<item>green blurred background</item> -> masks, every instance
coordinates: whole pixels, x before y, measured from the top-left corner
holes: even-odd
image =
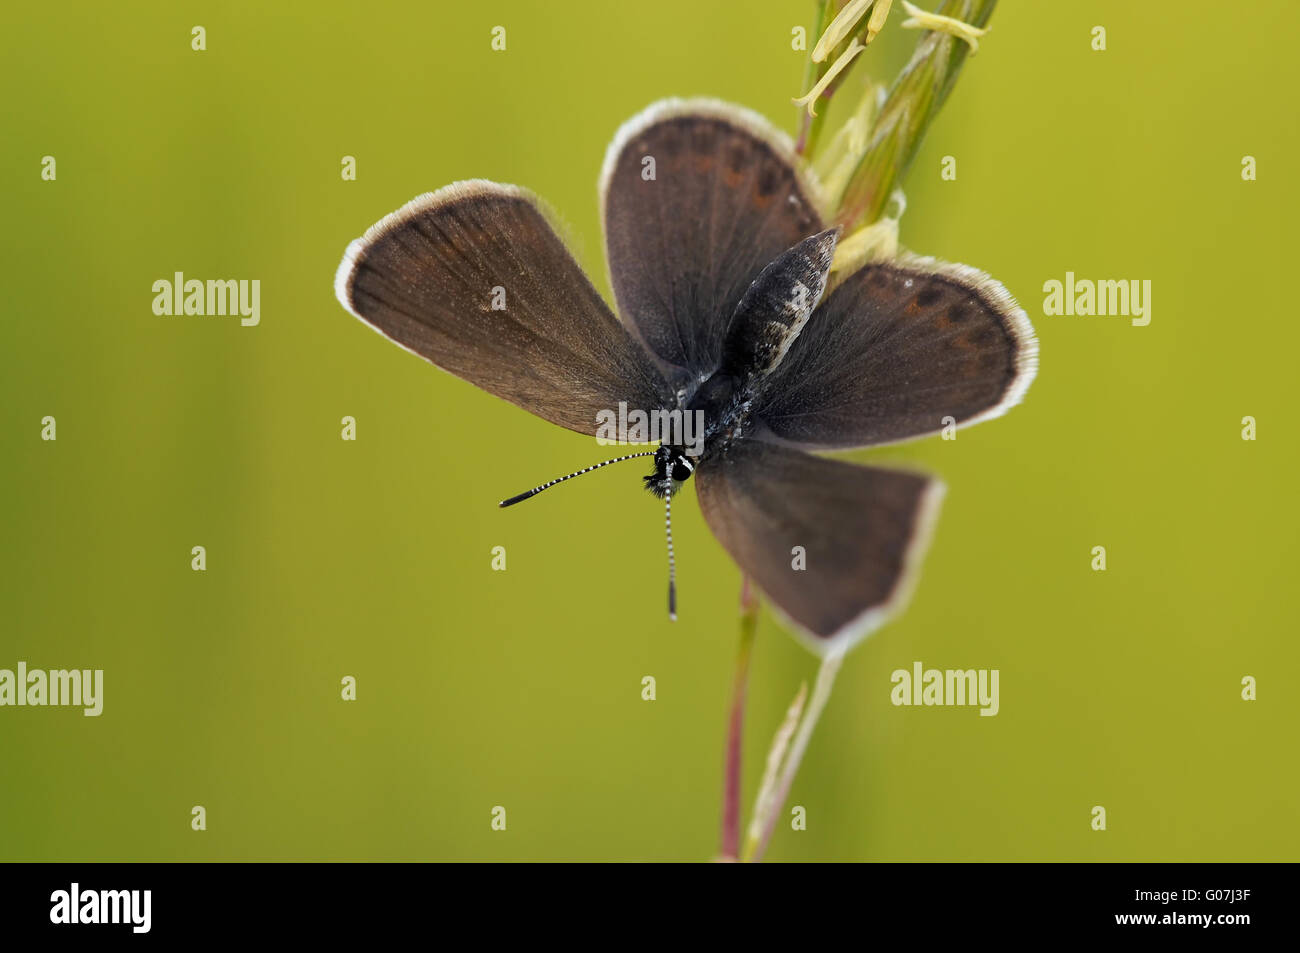
[[[702,523],[693,491],[675,508],[682,620],[665,620],[662,516],[630,470],[606,472],[504,513],[496,500],[599,458],[591,440],[548,425],[417,360],[369,331],[336,304],[331,279],[346,242],[414,195],[469,176],[524,184],[545,197],[571,226],[575,252],[607,294],[594,184],[606,144],[621,122],[660,96],[704,94],[744,103],[793,130],[803,54],[790,50],[791,27],[812,24],[811,1],[643,4],[588,2],[25,5],[8,10],[0,40],[4,286],[0,344],[0,667],[104,668],[105,712],[96,720],[75,709],[0,708],[0,858],[8,860],[709,859],[717,844],[724,725],[736,643],[739,573]],[[1298,7],[1282,0],[1221,12],[1219,2],[1113,3],[1002,3],[909,174],[904,245],[989,270],[1021,300],[1042,338],[1041,371],[1023,406],[956,439],[852,454],[854,460],[919,464],[947,480],[949,494],[912,608],[850,654],[791,796],[809,814],[806,832],[779,825],[771,860],[1297,860],[1296,542],[1294,368],[1300,333],[1280,290],[1294,254]],[[755,647],[745,781],[747,814],[771,732],[815,661],[765,611]],[[1001,712],[891,706],[889,673],[918,659],[928,667],[1001,669]],[[262,322],[152,314],[152,282],[172,276],[260,278]],[[1153,320],[1042,316],[1044,280],[1078,277],[1151,279]],[[856,70],[891,79],[917,41],[898,10]],[[941,156],[958,157],[958,180],[940,181]],[[489,50],[492,26],[507,27],[507,52]],[[1240,700],[1242,676],[1258,678],[1258,701]],[[191,26],[207,28],[207,52],[190,50]],[[1092,805],[1107,807],[1108,831],[1090,829]],[[57,181],[40,180],[41,156],[57,157]],[[208,571],[190,570],[192,546],[207,547]],[[1090,571],[1094,545],[1107,546],[1108,571]],[[355,444],[339,439],[344,414],[359,422]],[[58,418],[57,442],[39,439],[44,415]],[[340,700],[342,676],[358,678],[358,700]],[[190,830],[191,806],[207,808],[208,830]],[[340,179],[342,156],[357,157],[358,181]],[[1240,439],[1242,416],[1258,419],[1259,440]],[[506,832],[489,829],[494,804],[508,809]],[[641,701],[642,676],[657,677],[658,700]],[[1258,158],[1258,182],[1240,178],[1245,154]],[[507,547],[508,571],[490,571],[495,545]],[[1089,30],[1101,24],[1109,49],[1093,53]]]

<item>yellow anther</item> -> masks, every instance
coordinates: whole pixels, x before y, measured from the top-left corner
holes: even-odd
[[[811,57],[813,62],[818,63],[823,62],[831,52],[852,30],[874,0],[851,0],[831,22],[815,46]]]
[[[979,28],[958,19],[922,10],[906,0],[902,0],[902,5],[909,18],[903,21],[901,27],[909,29],[923,29],[948,33],[968,43],[973,55],[978,49],[978,38],[985,36],[989,28]]]
[[[816,116],[815,102],[835,78],[866,46],[855,37],[850,45],[806,95],[793,99],[795,106],[806,107],[810,116]]]
[[[867,35],[865,42],[869,44],[883,27],[891,8],[892,0],[877,0],[866,28]]]
[[[811,59],[816,63],[823,62],[838,45],[853,31],[868,9],[872,9],[871,16],[866,24],[864,45],[869,44],[884,25],[892,4],[892,0],[850,0],[829,25],[814,48]]]

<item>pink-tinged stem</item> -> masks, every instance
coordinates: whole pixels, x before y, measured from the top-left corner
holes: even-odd
[[[796,155],[804,156],[808,143],[808,139],[811,127],[812,117],[806,110],[801,112],[800,128],[798,137],[795,148]]]
[[[722,861],[738,860],[740,847],[743,732],[751,652],[756,630],[759,602],[747,576],[742,581],[740,602],[741,618],[741,635],[735,671],[724,767],[724,785],[720,852]]]

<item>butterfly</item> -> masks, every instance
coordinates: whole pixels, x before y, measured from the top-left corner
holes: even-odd
[[[617,318],[560,239],[553,215],[525,189],[483,180],[462,181],[419,197],[381,220],[348,246],[336,276],[335,292],[347,311],[415,355],[556,425],[594,436],[602,416],[623,405],[653,413],[703,415],[703,439],[690,446],[670,435],[656,447],[586,467],[500,502],[508,507],[582,474],[625,460],[652,457],[646,487],[665,500],[671,617],[677,612],[670,501],[693,477],[704,519],[724,548],[812,649],[823,656],[844,651],[902,607],[925,549],[944,489],[939,479],[906,470],[858,465],[808,452],[885,445],[996,417],[1021,400],[1036,371],[1038,346],[1024,313],[1001,285],[973,268],[907,255],[830,276],[838,236],[818,187],[786,136],[753,111],[714,100],[661,100],[622,125],[608,149],[599,180],[600,210]]]

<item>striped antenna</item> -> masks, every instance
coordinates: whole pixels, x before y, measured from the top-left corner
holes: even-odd
[[[672,483],[671,478],[668,482],[665,496],[666,502],[666,513],[665,517],[669,570],[668,604],[670,620],[676,621],[675,563],[671,527],[671,511]]]
[[[553,480],[520,494],[500,502],[499,506],[504,508],[526,500],[557,484],[606,466],[611,464],[636,458],[654,455],[656,451],[651,450],[611,459],[582,469]]]

